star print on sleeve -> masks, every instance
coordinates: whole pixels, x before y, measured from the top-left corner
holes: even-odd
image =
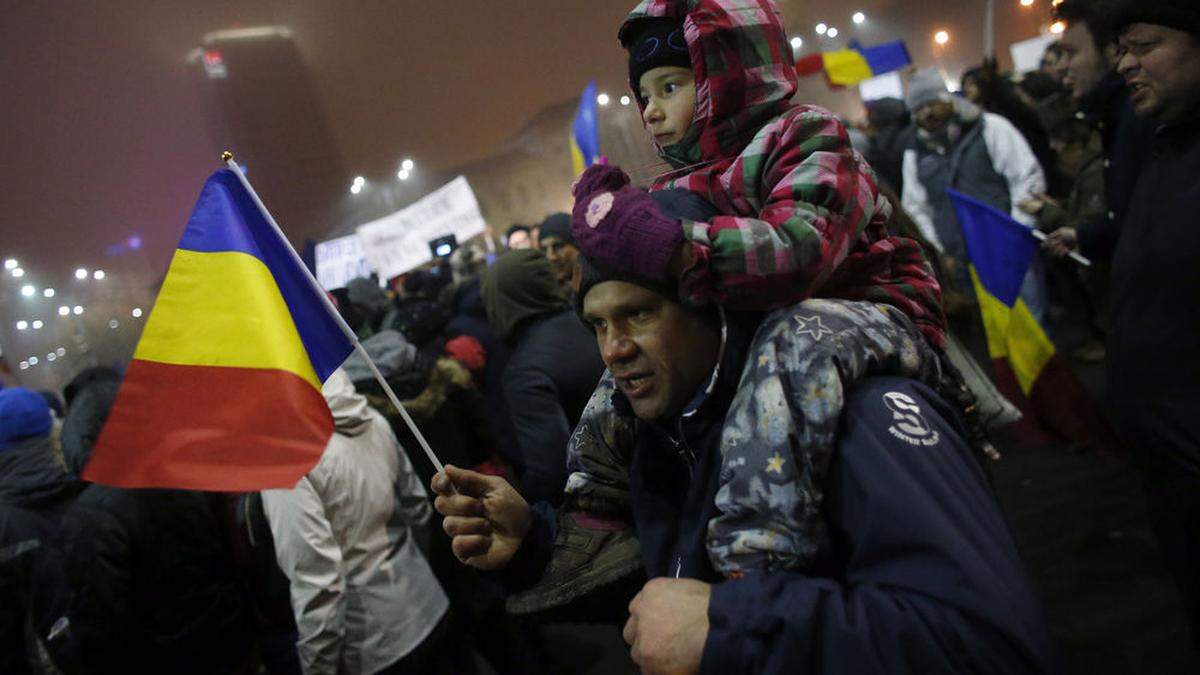
[[[786,460],[777,453],[767,461],[767,472],[774,472],[780,475],[783,475],[783,466]]]
[[[807,334],[818,342],[826,335],[833,335],[834,331],[823,325],[821,316],[816,315],[809,317],[805,317],[797,316],[793,318],[798,324],[795,334],[800,335]]]

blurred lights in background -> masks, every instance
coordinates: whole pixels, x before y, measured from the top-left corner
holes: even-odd
[[[88,276],[88,270],[84,268],[80,268],[75,271],[75,278],[79,280],[85,280]]]
[[[793,50],[796,51],[800,50],[803,46],[803,39],[799,37],[794,37],[790,40],[790,44]]]
[[[97,280],[101,280],[105,279],[106,273],[102,270],[96,270],[93,274],[93,279]]]
[[[825,35],[830,38],[835,38],[838,36],[839,32],[836,27],[829,27]]]
[[[944,30],[939,30],[934,34],[933,38],[934,42],[940,46],[943,46],[949,43],[950,39],[950,35],[948,31]]]
[[[21,288],[21,294],[25,297],[32,297],[36,293],[36,289],[31,285],[26,285]]]
[[[43,290],[43,296],[46,298],[54,298],[56,291],[52,288],[47,288]]]
[[[607,106],[610,102],[610,96],[606,93],[600,93],[597,97],[597,103],[601,106]]]
[[[1051,33],[1057,35],[1061,35],[1066,29],[1066,23],[1060,20],[1056,21],[1050,25],[1049,29]]]
[[[80,315],[83,313],[84,309],[82,306],[76,305],[72,310],[75,315]]]
[[[17,321],[15,325],[17,330],[26,330],[28,327],[28,322],[24,320],[19,320],[21,321]]]
[[[820,35],[825,35],[828,30],[827,24],[823,23],[818,23],[815,27],[815,32]]]
[[[620,99],[621,106],[629,106],[632,102],[631,97],[627,95],[623,95]]]
[[[19,267],[16,267],[11,270],[11,275],[15,278],[19,278],[23,277],[25,273],[23,269]]]
[[[860,11],[853,14],[852,19],[853,23],[860,25],[866,22],[866,15]]]
[[[131,315],[135,318],[139,318],[142,316],[143,312],[141,308],[134,308],[131,313]]]
[[[70,307],[66,306],[60,306],[58,309],[58,314],[64,317],[68,316],[71,312]]]
[[[12,270],[19,266],[18,260],[10,258],[6,260],[4,264],[5,270]]]
[[[40,320],[34,320],[31,325],[34,330],[40,330],[45,324]]]

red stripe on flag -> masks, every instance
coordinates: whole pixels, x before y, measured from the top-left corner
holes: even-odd
[[[310,383],[289,372],[277,370],[172,365],[135,359],[131,364],[115,404],[82,477],[93,482],[124,487],[161,487],[216,491],[248,491],[275,488],[290,488],[316,464],[333,432],[333,419],[323,396]]]
[[[1029,398],[1023,395],[1011,366],[1006,358],[992,359],[998,389],[1022,412],[1023,418],[1015,426],[1014,432],[1022,442],[1034,445],[1069,442],[1074,442],[1101,455],[1119,457],[1123,452],[1118,433],[1103,414],[1097,402],[1086,390],[1073,371],[1060,355],[1056,354],[1046,363],[1034,383]]]

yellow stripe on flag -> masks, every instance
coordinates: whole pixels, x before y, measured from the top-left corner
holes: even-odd
[[[993,358],[1007,358],[1023,393],[1029,395],[1038,376],[1057,351],[1053,344],[1023,301],[1019,298],[1011,309],[985,289],[972,266],[970,272],[979,302],[987,338],[989,355]]]
[[[319,390],[321,386],[286,304],[268,268],[256,257],[240,252],[204,253],[180,249],[176,251],[164,283],[135,353],[135,359],[178,365],[279,369],[296,374]]]
[[[585,165],[585,159],[577,141],[572,133],[569,139],[569,147],[571,156],[573,176],[579,177],[587,167]]]
[[[830,82],[835,85],[848,86],[854,85],[871,78],[874,74],[862,53],[856,50],[846,49],[822,53],[822,60]]]

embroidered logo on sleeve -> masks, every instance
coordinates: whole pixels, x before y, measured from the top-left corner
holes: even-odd
[[[929,447],[937,444],[939,440],[939,433],[932,428],[922,414],[920,409],[915,400],[908,395],[900,392],[890,392],[883,395],[883,400],[892,413],[892,423],[887,430],[891,435],[912,445]]]

